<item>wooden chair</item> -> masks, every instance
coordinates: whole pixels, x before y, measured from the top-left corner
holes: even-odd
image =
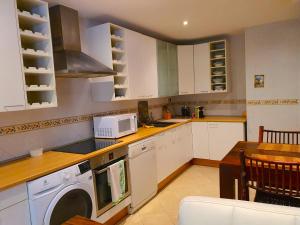
[[[291,144],[300,144],[300,131],[282,131],[270,130],[266,130],[265,131],[264,126],[260,126],[259,129],[259,138],[258,142],[260,143],[264,142],[269,143]]]
[[[241,183],[242,191],[241,196],[242,200],[249,200],[249,188],[252,188],[256,190],[256,195],[254,201],[259,202],[300,207],[300,199],[296,198],[300,196],[300,164],[296,163],[277,162],[262,160],[252,157],[245,155],[244,150],[240,150],[241,170]]]

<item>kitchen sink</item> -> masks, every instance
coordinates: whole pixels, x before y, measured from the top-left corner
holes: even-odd
[[[152,122],[149,124],[146,125],[157,127],[167,127],[175,124],[179,122],[165,122],[155,121],[153,122]]]

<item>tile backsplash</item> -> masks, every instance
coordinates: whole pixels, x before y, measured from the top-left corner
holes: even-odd
[[[0,163],[28,154],[30,150],[38,148],[50,149],[54,147],[77,141],[78,140],[88,138],[93,136],[93,132],[92,117],[96,115],[104,115],[125,113],[137,111],[137,100],[114,102],[93,102],[90,95],[90,85],[87,79],[57,79],[58,102],[59,106],[56,108],[43,109],[24,111],[0,113]],[[162,105],[167,103],[167,98],[149,100],[149,108],[155,119],[161,118],[162,111],[161,109]]]

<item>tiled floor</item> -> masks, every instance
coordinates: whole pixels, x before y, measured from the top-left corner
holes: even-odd
[[[201,166],[192,166],[181,175],[149,202],[142,208],[134,214],[129,216],[119,223],[119,225],[174,225],[176,224],[179,205],[181,199],[186,196],[198,195],[215,197],[219,197],[219,179],[218,168],[205,167]]]

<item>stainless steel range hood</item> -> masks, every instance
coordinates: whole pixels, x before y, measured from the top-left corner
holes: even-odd
[[[77,11],[62,5],[57,5],[49,9],[50,17],[51,28],[53,47],[55,73],[57,77],[72,78],[82,78],[99,77],[111,75],[115,75],[116,72],[81,51],[80,35],[78,13]]]

